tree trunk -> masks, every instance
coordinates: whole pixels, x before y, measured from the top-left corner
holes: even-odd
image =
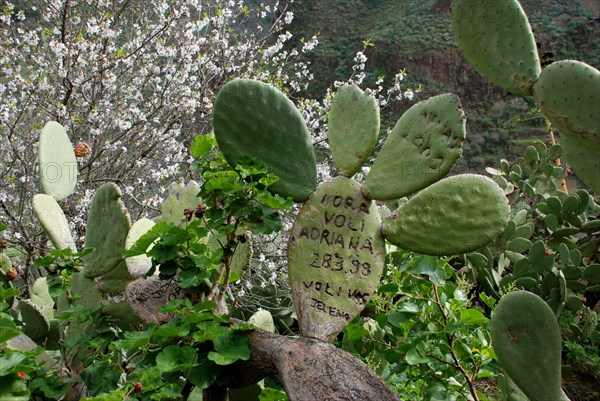
[[[372,371],[361,361],[330,343],[305,337],[293,338],[269,333],[262,330],[256,330],[249,333],[252,354],[250,361],[242,361],[229,367],[227,374],[232,380],[230,387],[244,387],[257,382],[267,376],[277,374],[282,382],[291,401],[400,401],[396,394],[389,388],[381,378]]]

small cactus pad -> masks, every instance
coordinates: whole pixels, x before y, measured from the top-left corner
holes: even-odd
[[[50,323],[48,319],[44,314],[41,308],[34,304],[29,299],[19,300],[19,306],[18,306],[24,326],[23,327],[23,333],[30,337],[31,339],[36,340],[44,338],[50,329]]]
[[[30,289],[30,299],[32,303],[40,308],[46,317],[50,320],[54,319],[54,301],[49,292],[47,281],[46,277],[40,277],[35,281],[33,285]]]
[[[339,173],[346,177],[352,177],[361,167],[373,150],[377,142],[380,126],[379,108],[374,96],[364,92],[357,85],[346,85],[339,88],[333,100],[328,122],[328,139],[334,165]]]
[[[118,187],[112,183],[107,183],[98,189],[93,196],[88,219],[85,243],[85,248],[95,248],[94,252],[85,256],[86,266],[84,272],[86,277],[91,278],[97,277],[107,273],[116,267],[121,261],[127,235],[131,225],[128,213],[121,199],[121,193]]]
[[[486,245],[501,233],[508,222],[510,215],[510,208],[502,189],[492,180],[481,175],[466,174],[449,177],[440,181],[420,192],[394,212],[383,224],[383,236],[391,243],[401,248],[419,253],[433,255],[450,255],[466,253]]]
[[[184,215],[184,209],[195,209],[198,205],[202,203],[202,199],[198,195],[200,191],[200,185],[196,182],[192,180],[187,184],[176,182],[172,183],[168,188],[169,195],[163,202],[161,206],[161,220],[177,225],[182,226],[186,224],[186,219]]]
[[[533,94],[543,113],[559,131],[565,157],[574,169],[576,174],[595,192],[600,192],[600,114],[597,109],[600,102],[600,71],[582,62],[570,60],[565,60],[553,63],[545,68],[533,88]]]
[[[284,197],[290,196],[297,202],[304,202],[316,186],[316,160],[308,129],[303,118],[292,102],[282,93],[272,86],[262,82],[244,79],[236,79],[226,84],[219,93],[215,102],[213,121],[216,140],[227,161],[234,167],[243,156],[253,156],[262,159],[280,180],[271,186],[270,190]]]
[[[112,301],[107,303],[103,310],[103,314],[110,316],[111,320],[115,322],[120,328],[127,330],[134,330],[144,323],[134,312],[129,304],[125,299],[121,301]]]
[[[466,134],[466,120],[458,98],[452,94],[443,94],[415,104],[400,118],[377,157],[364,183],[363,192],[368,198],[379,200],[397,199],[422,189],[446,176],[450,171],[462,153],[462,144]]]
[[[78,175],[77,162],[73,147],[64,129],[59,123],[51,121],[46,124],[42,130],[40,136],[38,157],[40,172],[40,182],[41,190],[44,194],[51,195],[58,201],[63,200],[74,191],[77,181],[77,173]]]
[[[453,0],[451,10],[452,26],[459,47],[467,59],[479,73],[504,90],[519,95],[531,95],[531,87],[540,74],[541,68],[534,36],[526,14],[517,0],[498,0],[487,2],[483,2],[479,0]]]
[[[561,134],[560,143],[566,159],[569,164],[574,170],[577,176],[595,193],[600,193],[600,146],[593,146],[588,142],[586,142],[570,135]]]
[[[561,336],[555,315],[547,304],[539,297],[532,293],[524,291],[516,291],[503,296],[492,314],[491,325],[491,335],[494,348],[502,367],[531,401],[555,401],[564,400],[560,386],[561,378]]]
[[[128,283],[132,281],[132,277],[130,275],[125,261],[121,261],[116,267],[107,273],[101,276],[97,280],[98,288],[105,293],[112,294],[122,294],[128,284]]]
[[[378,288],[384,264],[385,254],[385,245],[380,233],[381,220],[375,203],[362,195],[359,184],[354,180],[343,177],[339,177],[323,184],[313,193],[301,209],[293,226],[288,247],[288,264],[290,284],[302,335],[330,342],[365,306],[370,297]]]
[[[275,326],[273,318],[270,312],[266,310],[260,309],[255,313],[248,319],[248,323],[250,323],[254,325],[258,328],[275,334]]]
[[[592,146],[600,147],[600,114],[597,107],[600,103],[600,71],[582,62],[571,60],[565,60],[552,63],[545,68],[533,88],[535,98],[544,114],[559,131],[563,135],[575,136],[587,142]]]
[[[77,250],[67,220],[62,210],[53,196],[44,194],[36,194],[33,198],[32,203],[34,212],[55,248],[60,250],[69,248],[75,253]]]
[[[149,271],[152,266],[151,258],[144,254],[135,256],[124,259],[130,275],[134,278],[142,277]],[[143,235],[151,229],[155,224],[151,219],[143,218],[134,223],[131,227],[126,238],[126,243],[125,248],[128,249]],[[151,249],[152,244],[149,249]]]

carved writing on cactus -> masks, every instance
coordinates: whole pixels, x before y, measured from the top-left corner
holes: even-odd
[[[312,298],[311,297],[309,306],[320,311],[324,312],[329,315],[333,317],[337,317],[345,319],[347,321],[351,320],[350,314],[344,312],[337,308],[333,307],[318,299]]]
[[[299,238],[303,237],[320,243],[329,246],[339,246],[343,249],[346,249],[360,251],[366,250],[373,254],[373,249],[372,245],[373,241],[371,238],[362,239],[358,236],[351,236],[348,238],[342,233],[334,233],[327,229],[321,229],[317,227],[302,227],[302,228],[299,234]]]
[[[126,298],[134,311],[140,318],[146,322],[162,322],[170,320],[170,315],[159,312],[159,309],[172,300],[182,298],[184,294],[182,289],[178,286],[175,280],[160,280],[155,276],[146,279],[141,278],[129,283],[125,291]]]
[[[352,274],[361,274],[368,277],[371,273],[371,264],[367,261],[362,261],[356,258],[351,257],[345,258],[337,253],[334,254],[326,253],[322,255],[315,252],[310,266],[316,268],[330,269],[332,271],[342,272]]]
[[[309,282],[303,281],[303,285],[306,290],[313,290],[336,298],[344,297],[355,302],[359,305],[366,305],[370,296],[369,294],[358,289],[351,289],[326,282],[316,281],[311,281]]]

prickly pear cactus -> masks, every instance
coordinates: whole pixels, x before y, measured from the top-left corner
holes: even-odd
[[[117,186],[111,183],[107,183],[98,189],[93,197],[88,217],[85,248],[95,248],[94,252],[86,255],[86,266],[84,272],[86,277],[93,278],[106,274],[118,266],[122,261],[126,238],[131,225],[128,213],[120,198],[122,193]]]
[[[382,234],[382,220],[374,200],[391,199],[413,193],[440,179],[449,172],[461,153],[460,147],[465,136],[465,121],[458,99],[453,95],[442,95],[417,104],[403,117],[377,157],[364,185],[350,178],[372,151],[379,125],[378,114],[373,108],[374,100],[355,87],[343,87],[335,97],[330,118],[330,146],[336,168],[344,175],[324,183],[311,193],[313,187],[303,180],[302,191],[284,193],[305,202],[292,228],[288,249],[289,277],[302,335],[328,341],[334,338],[346,324],[361,311],[378,287],[385,260],[385,246]],[[502,191],[496,184],[481,177],[465,176],[422,195],[421,199],[434,195],[435,200],[430,206],[418,199],[385,220],[391,243],[409,248],[412,241],[401,232],[407,228],[416,230],[424,243],[419,249],[434,254],[448,254],[473,250],[484,245],[502,231],[508,218],[508,207]],[[298,151],[298,134],[289,135],[285,125],[266,108],[264,97],[275,91],[264,84],[237,79],[218,96],[219,107],[215,106],[215,133],[225,155],[234,147],[236,152],[263,158],[276,174],[281,174],[275,167],[282,163],[305,166],[307,171],[314,170],[314,156],[311,149]],[[435,202],[445,207],[429,220],[428,226],[413,222],[408,228],[401,221],[410,219],[410,214],[432,211]],[[241,103],[226,91],[239,92],[256,90],[258,101]],[[238,140],[246,134],[240,127],[250,131],[253,144],[232,145],[234,131]],[[402,167],[415,163],[419,170],[406,176],[402,174]],[[277,93],[277,108],[294,108],[290,102],[280,99],[282,94]],[[459,206],[464,189],[473,199],[464,199],[468,206]],[[442,237],[443,241],[430,246],[433,238]],[[303,135],[302,144],[309,139],[303,127]],[[288,110],[282,114],[297,115],[297,111]],[[233,163],[238,159],[229,157],[228,162]],[[477,219],[484,220],[487,224],[478,224]]]
[[[69,248],[75,253],[77,250],[67,220],[62,210],[53,196],[44,194],[36,194],[33,198],[32,203],[34,212],[55,248],[60,250]]]
[[[333,162],[338,172],[342,175],[349,178],[358,172],[375,147],[379,133],[380,125],[379,108],[375,99],[355,85],[346,85],[338,89],[332,103],[328,121],[328,139],[331,150]]]
[[[242,79],[236,79],[226,84],[219,93],[215,101],[213,119],[215,136],[219,146],[226,159],[234,167],[242,156],[252,155],[262,159],[280,180],[268,189],[284,197],[290,196],[297,202],[304,202],[316,186],[316,171],[315,156],[306,124],[300,113],[289,99],[273,86],[257,81]]]
[[[572,166],[579,177],[595,192],[600,192],[600,113],[596,112],[600,99],[600,71],[582,62],[571,60],[560,61],[553,63],[541,70],[534,37],[525,13],[517,0],[499,0],[491,2],[468,0],[454,0],[452,4],[452,25],[460,48],[465,56],[474,67],[488,79],[505,90],[521,95],[533,95],[544,114],[561,135],[561,144],[567,160]]]
[[[77,162],[72,144],[63,127],[57,122],[51,121],[46,124],[41,132],[39,144],[39,152],[38,156],[40,172],[40,181],[41,191],[45,194],[53,196],[57,201],[61,201],[71,194],[74,190],[77,182]]]
[[[432,185],[416,195],[398,209],[383,223],[383,234],[386,239],[401,248],[424,254],[439,255],[461,254],[478,248],[480,244],[490,243],[501,232],[508,222],[510,210],[508,201],[500,187],[489,178],[477,175],[465,174],[446,178]]]
[[[600,192],[600,114],[597,109],[600,102],[600,71],[582,62],[571,60],[565,60],[553,63],[545,68],[533,88],[534,96],[544,114],[559,131],[561,143],[565,156],[580,178],[595,192]]]
[[[25,299],[19,301],[18,309],[19,309],[23,323],[23,333],[34,340],[39,340],[45,338],[50,329],[50,321],[45,315],[42,309],[29,300]]]
[[[561,378],[561,337],[556,317],[550,308],[538,295],[525,291],[516,291],[506,295],[500,300],[493,313],[491,321],[491,335],[495,351],[503,368],[514,382],[531,401],[561,401],[568,400],[560,388]]]
[[[293,226],[288,247],[288,268],[293,297],[300,323],[300,332],[305,336],[330,341],[363,309],[371,296],[377,290],[384,265],[385,255],[385,247],[383,238],[380,233],[381,219],[374,201],[365,198],[361,192],[360,184],[353,180],[343,177],[339,177],[318,187],[301,209]]]
[[[202,199],[198,197],[200,190],[200,185],[196,182],[192,180],[186,184],[179,182],[172,183],[168,188],[169,195],[163,202],[161,206],[161,215],[160,220],[181,226],[185,225],[186,221],[184,214],[184,210],[189,208],[194,209],[202,202]]]
[[[451,10],[452,26],[460,49],[474,68],[489,80],[508,92],[520,95],[531,95],[531,87],[540,74],[541,68],[534,37],[526,15],[521,6],[517,0],[498,0],[487,2],[476,0],[453,0]]]
[[[458,160],[462,152],[462,145],[466,135],[466,119],[457,96],[450,94],[443,94],[415,104],[400,118],[383,146],[366,178],[363,188],[364,194],[371,199],[382,200],[398,199],[422,189],[446,176]]]
[[[144,254],[131,257],[125,259],[125,262],[130,275],[134,278],[138,278],[144,276],[150,269],[152,265],[151,258]],[[147,232],[155,225],[154,221],[146,218],[142,218],[134,223],[131,227],[127,235],[125,248],[128,249],[143,235]]]

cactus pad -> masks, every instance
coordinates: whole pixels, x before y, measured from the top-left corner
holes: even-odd
[[[41,190],[44,194],[51,195],[57,200],[60,201],[64,199],[74,191],[77,181],[77,162],[72,145],[64,129],[59,123],[51,121],[46,124],[42,130],[40,136],[38,157],[39,161]]]
[[[131,225],[128,213],[121,199],[121,192],[117,186],[112,183],[107,183],[98,189],[92,199],[88,220],[85,244],[85,248],[94,248],[95,251],[85,256],[86,266],[84,272],[86,277],[91,278],[97,277],[107,273],[121,263],[127,235]]]
[[[313,193],[301,209],[293,226],[288,247],[289,268],[289,277],[302,335],[328,341],[332,339],[362,310],[373,293],[377,290],[384,265],[385,251],[384,241],[380,234],[381,221],[376,204],[362,195],[359,184],[354,180],[343,177],[339,177],[323,184]]]
[[[391,243],[401,248],[424,254],[437,255],[451,255],[469,252],[485,245],[502,233],[510,217],[510,206],[501,188],[489,178],[479,175],[465,174],[449,177],[440,181],[420,192],[394,212],[383,224],[383,235]]]
[[[132,277],[130,275],[125,261],[121,261],[116,267],[107,273],[99,277],[97,280],[98,287],[102,292],[110,294],[122,294],[128,284],[128,283],[132,281]]]
[[[443,94],[415,104],[400,118],[377,157],[364,183],[363,192],[369,198],[379,200],[387,200],[399,198],[415,192],[439,180],[448,174],[462,153],[462,143],[466,136],[465,125],[465,117],[458,98],[451,94]]]
[[[376,145],[380,127],[379,108],[375,99],[372,95],[364,92],[356,85],[346,85],[338,89],[333,100],[328,122],[328,139],[334,165],[339,173],[346,177],[352,177],[361,167],[364,162],[369,156]]]
[[[495,351],[503,368],[524,393],[533,401],[558,401],[564,399],[560,388],[561,374],[561,337],[556,317],[548,305],[537,295],[524,291],[516,291],[506,295],[500,300],[493,313],[491,321],[491,335]]]
[[[36,194],[33,198],[32,203],[34,212],[55,248],[60,250],[68,248],[75,252],[77,251],[67,220],[62,210],[53,196],[44,194]]]
[[[271,186],[270,190],[284,197],[290,196],[297,202],[304,202],[316,186],[316,160],[308,129],[303,118],[292,102],[282,93],[270,85],[257,81],[242,79],[236,79],[226,84],[219,93],[215,102],[213,121],[216,140],[227,161],[234,167],[243,156],[254,156],[263,160],[280,180]]]
[[[254,325],[260,329],[273,333],[275,333],[275,326],[273,318],[270,312],[266,310],[260,309],[255,313],[248,319],[248,323],[250,323]]]
[[[24,324],[23,329],[23,333],[34,340],[42,339],[47,335],[50,328],[50,322],[43,312],[41,308],[34,304],[29,299],[19,300],[19,305],[18,307],[21,314],[21,319]]]
[[[593,191],[600,192],[600,116],[597,109],[600,102],[600,71],[582,62],[570,60],[566,60],[553,63],[545,68],[533,88],[535,98],[544,114],[559,131],[561,138],[561,143],[565,157],[576,173]]]
[[[151,258],[144,254],[135,256],[124,259],[130,275],[134,278],[140,277],[146,274],[150,269],[152,265]],[[125,248],[128,249],[144,234],[150,230],[155,224],[151,219],[143,218],[134,223],[131,227],[126,238],[126,243]],[[149,249],[151,249],[152,244]]]
[[[453,0],[451,10],[452,26],[459,47],[467,59],[479,73],[504,90],[519,95],[531,95],[531,87],[540,74],[541,68],[535,40],[532,30],[525,13],[517,0],[498,0],[487,2],[483,2],[479,0]]]
[[[30,299],[32,303],[40,308],[46,317],[50,320],[54,319],[54,301],[49,292],[47,281],[46,277],[40,277],[35,281],[33,285],[30,289]]]
[[[180,226],[185,225],[186,221],[184,214],[184,210],[189,208],[194,209],[203,201],[198,195],[200,191],[200,185],[193,180],[186,184],[175,182],[168,187],[169,196],[164,200],[161,206],[161,220]]]

